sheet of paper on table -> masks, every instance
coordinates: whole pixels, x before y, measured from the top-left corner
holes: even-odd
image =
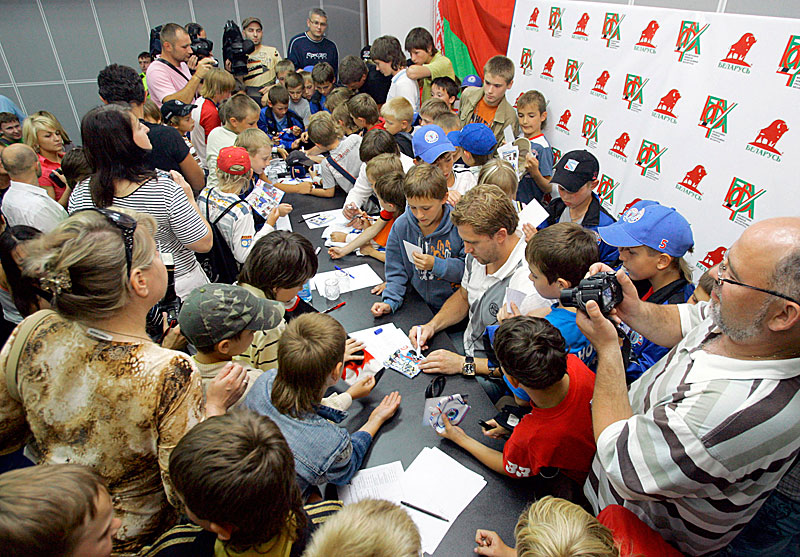
[[[403,239],[403,243],[408,260],[413,264],[414,262],[413,257],[413,253],[418,253],[423,254],[423,249],[415,244],[409,242]]]
[[[284,215],[286,216],[279,217],[276,222],[275,226],[276,230],[282,230],[292,232],[293,228],[288,215]]]
[[[391,463],[361,470],[355,474],[348,485],[338,487],[338,495],[345,504],[351,504],[368,498],[386,500],[393,502],[399,505],[402,500],[402,488],[401,481],[404,471],[400,460]]]
[[[383,499],[399,504],[404,501],[447,518],[448,522],[438,519],[401,504],[420,530],[423,552],[433,554],[455,520],[486,484],[483,477],[471,471],[437,448],[425,447],[404,473],[399,461],[358,471],[349,485],[339,487],[339,495],[345,504],[354,503],[367,498]]]
[[[382,325],[349,333],[350,337],[365,344],[366,349],[380,362],[384,362],[396,351],[411,347],[410,340],[406,334],[392,323]]]
[[[523,224],[530,224],[535,227],[539,226],[542,222],[548,218],[549,214],[537,201],[538,200],[532,199],[518,215],[520,229]]]
[[[332,210],[302,215],[302,217],[309,229],[322,228],[334,224],[339,224],[346,225],[347,221],[342,213],[342,209],[332,209]]]
[[[363,264],[352,267],[341,268],[352,276],[349,277],[349,284],[344,288],[340,287],[340,292],[344,293],[374,286],[379,284],[383,281],[372,268],[367,264]],[[312,289],[316,288],[318,292],[324,292],[325,279],[334,277],[337,272],[337,270],[319,273],[311,279],[310,284]]]
[[[402,492],[404,501],[447,518],[449,523],[407,507],[406,509],[420,530],[423,551],[433,554],[451,526],[462,512],[487,483],[482,476],[468,469],[437,448],[425,447],[402,476]]]

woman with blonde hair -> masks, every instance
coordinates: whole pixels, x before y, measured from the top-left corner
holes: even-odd
[[[25,275],[37,281],[53,308],[30,315],[15,330],[0,354],[0,454],[17,450],[30,440],[28,448],[36,464],[71,462],[86,465],[96,471],[109,487],[115,514],[123,523],[114,538],[114,554],[132,555],[175,522],[178,516],[168,477],[169,452],[186,432],[207,415],[221,415],[244,391],[244,373],[240,365],[224,369],[208,389],[205,411],[200,376],[187,355],[155,345],[144,331],[147,311],[164,296],[168,279],[154,242],[155,222],[149,215],[113,208],[79,210],[48,233],[26,243]]]
[[[36,152],[43,172],[39,178],[39,185],[45,189],[49,196],[65,206],[69,195],[66,183],[56,176],[61,167],[61,162],[64,155],[64,148],[65,140],[62,133],[63,127],[53,115],[43,110],[26,118],[23,124],[23,142],[33,148]]]

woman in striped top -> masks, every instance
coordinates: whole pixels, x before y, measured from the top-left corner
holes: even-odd
[[[158,224],[156,239],[160,251],[173,254],[175,263],[177,296],[184,297],[196,287],[209,282],[192,252],[208,252],[214,243],[210,228],[201,215],[193,196],[191,188],[177,172],[149,171],[145,164],[145,157],[152,147],[147,134],[148,129],[124,107],[111,104],[93,109],[84,116],[81,127],[83,142],[87,157],[95,171],[91,177],[77,185],[69,201],[69,213],[91,207],[107,207],[113,205],[129,208],[152,215]]]

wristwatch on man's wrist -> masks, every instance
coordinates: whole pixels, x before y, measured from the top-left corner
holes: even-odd
[[[462,368],[462,375],[469,376],[476,376],[476,370],[473,356],[466,356]]]

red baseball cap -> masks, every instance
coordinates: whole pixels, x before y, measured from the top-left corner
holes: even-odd
[[[250,158],[246,149],[242,147],[231,147],[222,148],[219,152],[217,163],[218,169],[233,175],[246,175],[251,169]]]

